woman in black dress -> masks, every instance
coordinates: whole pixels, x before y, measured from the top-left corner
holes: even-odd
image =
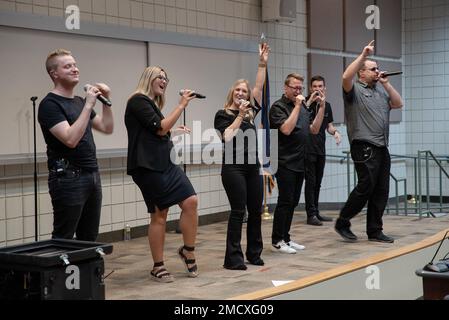
[[[180,220],[180,225],[183,235],[184,246],[180,247],[177,253],[186,268],[189,277],[196,277],[198,273],[194,257],[194,252],[197,230],[197,197],[194,189],[184,172],[170,161],[170,153],[173,147],[171,139],[171,130],[186,107],[194,97],[190,94],[194,91],[185,90],[179,101],[179,105],[165,118],[161,113],[165,100],[165,91],[169,81],[166,73],[162,68],[153,66],[145,69],[140,79],[137,89],[128,100],[125,115],[125,123],[128,134],[128,147],[127,172],[140,189],[151,217],[151,221],[148,230],[149,243],[154,265],[150,275],[153,280],[161,282],[173,282],[173,277],[164,266],[163,255],[167,214],[170,206],[178,204],[182,210]],[[180,126],[177,130],[189,132],[187,128]]]
[[[231,211],[228,222],[225,258],[223,268],[234,270],[246,270],[241,244],[241,236],[243,219],[246,208],[248,212],[247,229],[247,242],[246,257],[249,263],[256,265],[264,265],[264,261],[260,257],[263,247],[261,229],[262,202],[263,198],[263,183],[260,163],[257,158],[257,135],[254,119],[260,108],[269,52],[269,46],[265,43],[259,46],[259,63],[255,86],[251,91],[248,81],[244,79],[237,80],[230,89],[223,110],[218,111],[215,116],[214,127],[220,132],[224,146],[222,172],[222,182],[231,206]]]

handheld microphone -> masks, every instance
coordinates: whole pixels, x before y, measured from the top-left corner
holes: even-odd
[[[400,71],[395,71],[397,72],[387,72],[382,75],[382,78],[388,77],[389,76],[400,75],[404,72]]]
[[[255,111],[256,112],[260,110],[262,108],[259,108],[255,106],[250,103],[249,106],[249,107]],[[240,101],[239,99],[241,105],[243,103],[248,100],[240,99]]]
[[[204,99],[207,97],[199,93],[195,92],[194,92],[190,95],[193,96],[199,99]],[[179,93],[180,97],[181,96],[184,94],[185,90],[180,90]]]
[[[98,95],[100,96],[97,96],[97,99],[104,104],[108,106],[112,106],[112,104],[109,99],[108,99],[102,95]],[[86,84],[84,87],[84,91],[87,92],[87,90],[90,88],[88,87],[93,87],[89,84]]]

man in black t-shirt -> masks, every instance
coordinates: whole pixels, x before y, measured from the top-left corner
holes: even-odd
[[[326,131],[334,137],[338,146],[341,141],[341,135],[333,125],[333,117],[331,105],[326,100],[323,121],[317,135],[311,134],[308,141],[306,162],[305,185],[305,202],[307,217],[307,224],[317,226],[321,226],[323,221],[332,221],[332,218],[321,215],[318,208],[318,204],[319,196],[324,170],[326,160],[325,156],[326,152],[325,149]],[[325,79],[318,75],[311,78],[310,83],[310,95],[306,98],[307,102],[306,105],[311,115],[311,122],[316,116],[319,108],[318,101],[320,97],[326,95]]]
[[[54,83],[54,89],[39,103],[38,118],[47,146],[48,166],[49,173],[48,184],[54,212],[54,216],[52,238],[72,239],[75,234],[78,240],[95,241],[98,234],[102,197],[101,184],[96,155],[96,149],[92,133],[92,128],[107,134],[111,134],[113,130],[113,118],[111,108],[103,104],[102,116],[98,115],[93,109],[98,96],[102,95],[108,98],[110,93],[109,87],[103,83],[88,87],[85,99],[74,95],[74,89],[79,82],[79,70],[70,51],[63,49],[57,49],[49,54],[46,61],[47,72]]]
[[[305,107],[304,102],[305,98],[301,93],[303,89],[303,83],[304,79],[301,75],[293,73],[288,75],[284,83],[284,94],[281,99],[273,103],[269,113],[270,125],[270,129],[278,129],[279,133],[278,148],[278,170],[276,174],[279,195],[274,215],[272,235],[272,250],[276,252],[291,254],[306,247],[291,240],[289,233],[293,216],[294,210],[299,201],[302,185],[304,179],[306,148],[309,133],[316,134],[318,131],[323,119],[324,109],[324,102],[320,104],[319,112],[311,125],[310,122],[310,114]]]

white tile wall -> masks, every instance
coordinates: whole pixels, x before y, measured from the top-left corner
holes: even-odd
[[[293,70],[307,76],[307,59],[306,0],[297,0],[297,18],[295,23],[260,23],[261,0],[119,0],[43,0],[39,1],[23,0],[0,0],[0,11],[32,12],[41,15],[63,15],[65,7],[71,4],[79,4],[83,19],[101,23],[126,25],[138,28],[146,28],[234,39],[257,39],[261,32],[265,33],[272,48],[269,68],[272,103],[282,95],[284,77]],[[391,153],[414,154],[419,148],[430,147],[438,153],[448,154],[449,131],[446,124],[449,119],[448,101],[449,59],[448,5],[445,1],[429,0],[404,0],[404,66],[405,74],[404,95],[406,102],[404,122],[391,126]],[[100,232],[123,229],[125,223],[139,225],[148,223],[149,216],[140,191],[125,172],[102,172],[103,204]],[[0,183],[0,245],[10,243],[21,237],[30,237],[31,216],[34,212],[33,187],[31,180]],[[201,213],[211,213],[229,210],[229,203],[221,183],[220,166],[201,167],[203,166],[189,166],[187,173],[199,196]],[[321,200],[325,202],[340,202],[346,200],[346,166],[336,163],[329,163],[326,168]],[[52,229],[52,209],[46,179],[39,179],[40,234],[42,238],[49,237]],[[343,144],[337,148],[332,138],[328,138],[327,149],[329,154],[342,155],[341,150],[349,150],[345,127],[341,126],[339,130],[343,135]],[[0,176],[30,173],[30,165],[22,166],[0,166]],[[127,166],[124,158],[100,160],[100,167],[106,169]],[[393,165],[394,174],[401,178],[411,171],[409,166]],[[169,219],[179,218],[179,209],[176,205],[170,210]],[[269,203],[275,203],[277,198],[276,188],[269,199]],[[46,172],[46,164],[40,164],[39,171]],[[22,228],[17,228],[20,220]],[[6,227],[10,236],[6,237]]]
[[[403,45],[405,77],[406,120],[405,124],[407,133],[405,141],[407,154],[416,155],[418,150],[429,150],[438,155],[449,155],[448,143],[449,133],[447,122],[449,114],[449,23],[449,5],[448,1],[428,0],[404,0],[405,17],[404,26],[404,41]],[[439,191],[438,172],[432,170],[431,176],[436,177],[431,180],[430,194],[437,195]],[[409,161],[407,168],[407,179],[413,181],[414,177],[413,170],[413,162]],[[443,189],[444,195],[448,195],[449,179],[444,179]],[[443,163],[447,171],[449,167],[447,163]],[[409,192],[414,192],[413,184]]]

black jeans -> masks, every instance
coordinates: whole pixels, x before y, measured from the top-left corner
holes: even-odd
[[[305,181],[305,205],[306,209],[307,217],[311,217],[319,214],[318,204],[321,185],[322,179],[323,177],[326,159],[324,155],[310,154],[307,157],[305,164],[306,168]]]
[[[382,217],[388,200],[389,192],[389,178],[391,163],[390,155],[387,147],[378,147],[368,143],[356,141],[351,146],[351,157],[353,159],[358,178],[358,183],[351,193],[347,201],[341,211],[340,216],[336,223],[336,228],[350,227],[350,219],[359,213],[368,201],[366,228],[368,236],[375,236],[382,231],[383,222]]]
[[[263,197],[263,181],[262,176],[259,171],[259,166],[255,165],[223,165],[222,170],[222,182],[231,206],[231,211],[228,222],[226,246],[226,250],[224,262],[224,267],[232,267],[239,266],[244,264],[244,259],[241,247],[241,238],[243,219],[246,207],[248,212],[247,231],[247,243],[246,256],[248,260],[253,261],[259,259],[263,249],[261,226],[262,203]]]
[[[75,233],[77,240],[91,241],[95,241],[98,235],[100,220],[102,197],[101,181],[99,172],[88,172],[77,169],[76,170],[68,169],[63,175],[58,175],[54,172],[50,172],[48,181],[49,191],[52,201],[54,216],[52,238],[68,239],[72,239]]]
[[[293,217],[294,210],[299,201],[304,177],[304,172],[296,172],[279,166],[276,176],[278,187],[278,198],[276,208],[274,212],[274,216],[272,234],[272,244],[276,244],[280,241],[290,242],[290,235],[289,233]]]

